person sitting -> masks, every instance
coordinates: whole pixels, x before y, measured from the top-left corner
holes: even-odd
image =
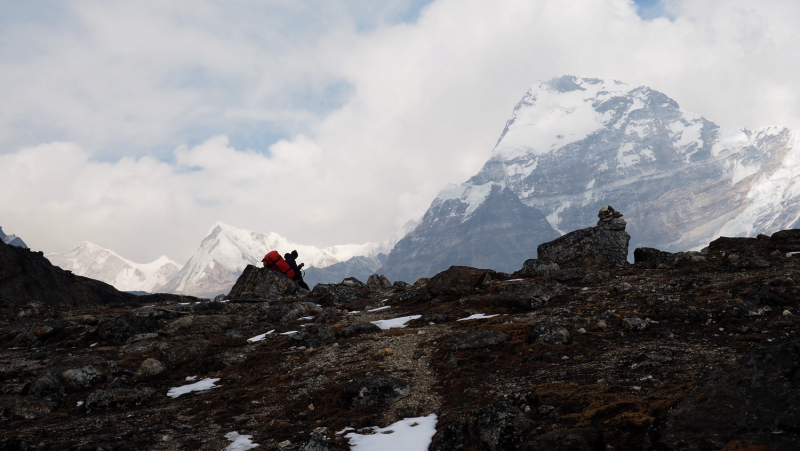
[[[311,290],[308,286],[303,280],[301,269],[304,265],[304,263],[297,264],[296,260],[299,254],[295,249],[291,253],[287,253],[284,255],[284,259],[294,271],[295,275],[293,280],[297,282],[299,286],[307,290]]]

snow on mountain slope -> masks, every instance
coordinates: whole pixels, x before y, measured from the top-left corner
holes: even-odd
[[[277,250],[282,254],[295,250],[299,253],[298,262],[304,262],[306,268],[313,267],[322,268],[345,261],[357,256],[374,257],[382,253],[387,255],[397,239],[393,238],[383,243],[374,243],[339,245],[321,248],[294,243],[273,232],[264,234],[236,228],[221,222],[217,222],[202,241],[200,247],[183,268],[163,289],[168,292],[210,297],[217,294],[227,293],[238,277],[248,264],[260,266],[261,259],[271,250]]]
[[[2,227],[0,227],[0,239],[3,243],[18,247],[27,248],[29,247],[18,237],[14,235],[7,235],[2,231]]]
[[[112,251],[93,244],[89,242],[84,242],[78,246],[64,253],[52,253],[45,256],[55,265],[79,275],[102,281],[112,285],[120,291],[138,291],[155,292],[160,290],[181,269],[180,265],[164,256],[150,263],[142,264],[136,263],[122,257]]]
[[[443,243],[463,245],[454,236],[483,208],[494,189],[511,189],[524,204],[542,212],[550,226],[561,234],[594,225],[599,207],[610,204],[625,214],[632,247],[647,246],[670,250],[684,250],[701,246],[721,235],[752,235],[800,226],[800,134],[775,125],[754,130],[743,128],[722,128],[699,115],[681,109],[678,103],[664,94],[645,86],[633,87],[619,81],[565,76],[535,84],[516,106],[488,160],[477,174],[460,185],[449,185],[441,191],[425,214],[423,223],[388,258],[387,268],[398,269],[399,249],[406,257],[421,254],[434,236],[440,245],[437,255],[458,254]],[[543,227],[521,223],[517,226],[539,234]],[[506,230],[513,230],[514,220],[506,218]]]

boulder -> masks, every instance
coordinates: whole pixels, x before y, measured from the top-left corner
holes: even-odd
[[[320,297],[332,303],[333,305],[338,306],[351,302],[361,297],[364,297],[366,294],[363,290],[350,286],[335,284],[317,284],[312,291],[312,295],[316,297]]]
[[[649,328],[649,323],[642,319],[637,317],[630,317],[628,318],[623,318],[623,322],[626,324],[627,328],[630,332],[643,332]]]
[[[388,405],[401,398],[410,395],[410,386],[406,381],[396,377],[387,376],[371,377],[362,377],[353,379],[345,385],[343,396],[344,406],[351,407],[379,405]]]
[[[327,428],[323,427],[318,427],[320,428],[315,429],[311,434],[310,440],[302,446],[300,447],[299,451],[328,451],[327,440]]]
[[[467,421],[467,435],[469,440],[478,451],[509,451],[518,450],[534,426],[534,422],[513,406],[503,403],[495,403],[470,412]]]
[[[509,339],[509,335],[499,331],[493,330],[479,330],[459,333],[450,340],[448,344],[448,348],[454,351],[483,348],[499,344]]]
[[[98,337],[111,343],[124,343],[130,338],[138,334],[151,333],[155,332],[158,328],[158,324],[156,318],[152,317],[140,317],[118,316],[109,320],[103,321],[98,328]]]
[[[249,292],[260,298],[267,299],[278,299],[285,296],[308,293],[308,291],[298,286],[295,282],[284,275],[271,270],[267,268],[259,268],[253,265],[248,265],[236,282],[228,295],[228,298],[236,299],[241,297],[243,293]]]
[[[541,307],[545,305],[550,299],[563,294],[563,285],[554,280],[529,280],[513,281],[506,282],[501,285],[500,291],[493,296],[493,301],[495,305],[515,308],[530,309]]]
[[[430,295],[437,296],[450,294],[457,295],[462,295],[474,293],[479,286],[487,280],[487,274],[490,281],[497,278],[497,273],[494,271],[463,266],[451,266],[450,268],[435,275],[426,285],[426,289]]]
[[[356,278],[354,277],[346,277],[341,283],[341,285],[358,288],[363,288],[368,286]]]
[[[92,366],[87,365],[77,368],[71,368],[64,371],[59,374],[59,378],[68,391],[75,392],[89,389],[106,378],[106,376],[103,372]]]
[[[38,375],[30,384],[27,389],[27,394],[31,396],[37,396],[60,395],[65,392],[65,388],[58,377],[49,372],[45,372]]]
[[[164,362],[171,367],[179,366],[192,361],[200,361],[206,354],[210,346],[209,342],[205,340],[190,341],[177,343],[172,343],[167,347],[161,351],[160,360]]]
[[[152,358],[148,358],[138,368],[134,375],[134,381],[140,382],[160,378],[166,376],[168,373],[168,369],[159,361]]]
[[[538,323],[534,326],[527,328],[527,339],[528,343],[538,342],[543,344],[564,345],[571,343],[571,335],[566,329],[554,323],[546,321]]]
[[[549,260],[556,263],[562,268],[568,268],[607,269],[627,265],[628,245],[631,237],[626,231],[626,221],[620,217],[614,217],[607,220],[601,219],[597,226],[574,231],[560,237],[554,240],[538,246],[538,258],[542,260]]]
[[[560,269],[558,264],[548,260],[528,259],[523,263],[523,267],[515,273],[515,276],[520,275],[534,275],[538,276],[551,275]]]
[[[342,338],[347,338],[359,335],[370,333],[377,333],[381,331],[380,327],[372,323],[356,323],[344,327],[337,335]]]
[[[800,340],[786,343],[756,348],[739,358],[715,369],[703,380],[694,387],[654,424],[650,432],[651,449],[707,450],[712,449],[796,449],[800,443],[800,434],[797,429],[800,417]],[[747,448],[735,445],[748,444]]]
[[[385,276],[376,274],[374,274],[368,277],[366,284],[367,287],[376,288],[392,288],[392,283]]]

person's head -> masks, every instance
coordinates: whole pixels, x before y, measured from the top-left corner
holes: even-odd
[[[294,259],[298,258],[298,254],[299,255],[297,251],[295,250],[293,250],[290,254]]]

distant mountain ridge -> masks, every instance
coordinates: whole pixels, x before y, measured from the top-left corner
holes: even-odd
[[[17,247],[25,248],[27,249],[28,247],[23,240],[15,235],[6,235],[3,231],[1,226],[0,228],[0,241],[6,244]]]
[[[742,236],[800,227],[800,132],[774,126],[751,130],[743,128],[723,128],[698,115],[682,110],[678,103],[664,94],[644,86],[632,87],[619,81],[565,76],[534,85],[515,107],[488,161],[477,174],[459,186],[451,185],[442,190],[424,216],[423,224],[397,245],[381,271],[391,275],[414,278],[433,275],[433,270],[468,259],[472,266],[485,267],[495,264],[489,254],[443,258],[462,242],[444,239],[447,233],[466,234],[465,226],[476,240],[492,240],[492,236],[466,226],[483,205],[497,200],[490,195],[496,189],[511,190],[524,204],[542,213],[551,228],[561,233],[594,225],[599,208],[609,203],[624,214],[632,237],[631,248],[646,246],[667,250],[694,249],[721,235]],[[398,268],[414,266],[414,257],[427,253],[440,260],[435,268],[416,263],[419,272],[404,273]],[[512,226],[533,234],[543,232],[549,227],[520,221]],[[437,252],[430,252],[430,237],[439,234]],[[530,259],[536,257],[535,252],[526,251]],[[458,220],[463,226],[452,226]]]
[[[136,263],[120,256],[114,252],[88,242],[83,242],[78,246],[64,253],[52,253],[44,256],[53,264],[78,275],[102,281],[111,285],[121,291],[132,291],[159,292],[179,272],[181,266],[164,255],[150,263],[142,264]]]

